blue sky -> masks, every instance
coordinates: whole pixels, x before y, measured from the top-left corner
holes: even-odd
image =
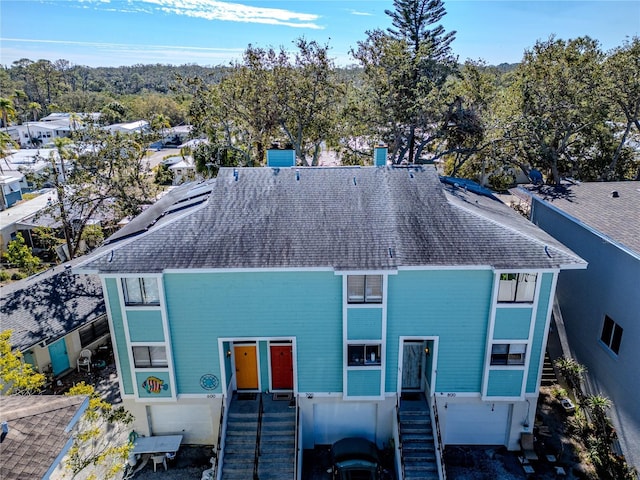
[[[207,65],[227,64],[239,58],[248,44],[290,48],[298,36],[328,44],[338,65],[354,63],[348,51],[366,37],[366,30],[390,27],[390,20],[383,10],[392,8],[393,0],[306,0],[284,1],[252,0],[229,2],[218,0],[1,0],[0,5],[0,64],[7,66],[19,58],[56,60],[65,59],[74,64],[93,66],[113,66],[157,63],[178,65],[188,63]],[[587,35],[600,41],[604,51],[621,45],[626,38],[640,35],[640,0],[609,1],[501,0],[444,0],[447,14],[441,22],[447,31],[456,30],[457,34],[451,48],[461,61],[482,59],[491,64],[520,62],[524,50],[553,34],[562,40]]]

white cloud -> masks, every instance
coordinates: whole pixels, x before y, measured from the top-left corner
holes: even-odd
[[[350,10],[350,12],[352,15],[363,16],[373,16],[373,14],[371,13],[358,11],[354,10]]]
[[[320,17],[315,14],[297,12],[283,9],[251,6],[238,3],[227,2],[216,0],[135,0],[128,3],[126,9],[130,11],[133,7],[139,11],[149,12],[150,7],[156,11],[171,14],[211,20],[278,25],[296,28],[319,29],[324,29],[324,27],[315,23]],[[84,0],[84,2],[92,2],[96,5],[103,4],[106,0]],[[116,8],[115,4],[111,4],[112,8]]]

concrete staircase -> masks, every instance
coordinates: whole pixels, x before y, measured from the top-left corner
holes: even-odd
[[[545,354],[541,379],[541,386],[547,386],[545,387],[551,386],[558,383],[554,368],[548,353],[545,350]]]
[[[285,412],[272,412],[264,411],[262,419],[260,449],[258,468],[258,474],[259,480],[270,480],[293,479],[295,470],[296,454],[295,447],[296,411],[294,407]]]
[[[258,423],[258,411],[245,413],[239,412],[234,412],[232,407],[228,415],[226,436],[222,469],[222,480],[248,480],[253,478],[255,452]]]
[[[400,422],[400,435],[402,446],[402,460],[404,467],[404,478],[408,480],[435,480],[439,479],[434,440],[429,408],[424,395],[420,394],[416,399],[412,395],[411,399],[401,399],[399,412]]]

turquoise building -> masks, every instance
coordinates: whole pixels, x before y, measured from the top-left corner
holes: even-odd
[[[216,179],[171,192],[112,238],[79,269],[102,278],[125,406],[136,416],[135,430],[144,434],[183,433],[186,443],[215,444],[234,392],[266,392],[291,396],[298,411],[296,429],[301,449],[330,443],[347,436],[363,436],[382,446],[398,442],[397,408],[402,395],[424,394],[439,434],[435,440],[439,447],[456,444],[496,444],[518,449],[520,434],[532,428],[556,281],[561,270],[586,268],[584,260],[490,195],[474,193],[452,182],[442,184],[434,168],[381,166],[325,168],[223,168]]]

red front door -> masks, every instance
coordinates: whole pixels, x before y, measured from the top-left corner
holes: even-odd
[[[271,357],[272,383],[272,390],[293,390],[293,370],[292,347],[289,343],[286,345],[271,345],[270,349]]]

